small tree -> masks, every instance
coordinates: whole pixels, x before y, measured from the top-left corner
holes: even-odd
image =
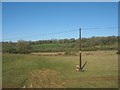
[[[32,52],[31,51],[31,47],[29,43],[30,42],[27,42],[23,40],[19,40],[16,45],[16,49],[18,53],[22,53],[23,54]]]
[[[2,42],[2,47],[3,45],[2,50],[3,52],[10,53],[16,53],[16,49],[14,43],[10,41],[11,42]]]

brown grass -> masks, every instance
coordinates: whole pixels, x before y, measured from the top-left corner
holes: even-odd
[[[62,88],[63,86],[63,81],[62,83],[59,77],[58,79],[58,72],[54,71],[56,70],[45,69],[43,70],[35,70],[29,73],[29,75],[27,81],[26,87],[29,88]]]
[[[30,54],[32,54],[32,55],[45,56],[53,56],[64,55],[64,52],[42,52],[34,53],[36,52]]]

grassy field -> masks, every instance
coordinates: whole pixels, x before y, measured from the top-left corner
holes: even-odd
[[[57,44],[52,43],[50,44],[40,44],[32,45],[32,51],[35,52],[50,52],[51,51],[53,52],[60,51],[58,52],[63,51],[78,51],[78,48],[79,44],[73,43],[55,43]],[[87,46],[81,45],[83,46],[82,49],[84,51],[88,51],[92,50],[90,51],[97,50],[116,50],[118,46],[116,45],[118,45],[116,42],[115,44],[109,45],[110,44],[104,45],[97,45]]]
[[[82,62],[88,61],[88,62],[85,67],[85,71],[83,72],[79,72],[75,71],[76,65],[77,64],[78,64],[79,57],[77,56],[43,56],[33,55],[27,54],[29,55],[15,54],[3,54],[3,73],[2,71],[3,78],[2,83],[3,81],[3,88],[14,88],[19,87],[17,88],[26,87],[32,88],[39,87],[49,87],[53,88],[55,87],[74,88],[114,88],[118,87],[118,56],[116,53],[116,51],[89,51],[87,52],[83,52],[82,55]]]
[[[68,50],[68,49],[72,51],[74,50],[73,45],[75,43],[64,43],[62,44],[42,44],[32,45],[33,52],[34,51],[39,51],[37,52],[42,51],[61,51]]]

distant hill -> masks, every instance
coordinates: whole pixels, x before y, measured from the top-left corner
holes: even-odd
[[[56,40],[58,39],[50,40],[46,40],[30,41],[26,41],[10,42],[2,42],[3,50],[3,52],[14,53],[19,53],[21,50],[21,53],[37,52],[60,52],[65,51],[63,52],[68,51],[75,51],[75,52],[79,51],[79,39],[76,39],[73,38],[69,39],[62,39]],[[86,51],[103,50],[117,50],[118,48],[118,37],[116,36],[109,36],[107,37],[96,37],[86,38],[82,38],[81,42],[82,44],[82,50]],[[23,49],[23,52],[22,51]]]

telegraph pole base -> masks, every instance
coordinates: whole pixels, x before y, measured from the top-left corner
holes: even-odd
[[[86,70],[84,69],[80,69],[80,72],[84,72]]]

